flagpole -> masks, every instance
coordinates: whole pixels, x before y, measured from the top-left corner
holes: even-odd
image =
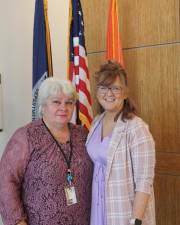
[[[71,36],[70,38],[71,33],[70,28],[71,30],[72,15],[72,4],[71,0],[69,0],[69,8],[68,23],[68,43],[67,47],[68,45],[67,50],[67,63],[68,61],[67,66],[67,75],[69,80],[71,80],[70,75],[70,42]]]
[[[51,42],[50,41],[50,32],[48,18],[48,1],[46,0],[44,0],[44,10],[45,22],[46,38],[47,53],[48,63],[48,74],[49,78],[51,76],[53,76],[53,72],[52,59]]]

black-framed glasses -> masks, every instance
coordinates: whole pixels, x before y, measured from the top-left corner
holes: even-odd
[[[110,90],[114,95],[121,94],[122,90],[122,87],[118,86],[112,86],[108,87],[108,86],[99,85],[98,87],[97,85],[97,89],[100,94],[105,94]]]

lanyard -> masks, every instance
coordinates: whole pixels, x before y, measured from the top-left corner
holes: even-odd
[[[73,153],[72,149],[72,145],[71,138],[70,139],[70,154],[68,158],[58,142],[53,135],[50,130],[45,123],[43,119],[42,120],[42,121],[47,130],[50,134],[53,139],[56,143],[63,156],[65,161],[67,165],[67,170],[66,177],[67,181],[69,184],[70,186],[71,184],[71,183],[73,180],[73,175],[71,169],[71,162]]]

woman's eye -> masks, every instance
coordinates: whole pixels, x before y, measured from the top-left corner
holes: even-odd
[[[111,90],[115,92],[121,92],[122,90],[122,88],[120,87],[111,87]]]
[[[58,105],[62,104],[61,103],[61,102],[56,100],[52,102],[55,104]]]
[[[68,101],[67,100],[66,105],[73,105],[73,101]]]
[[[119,91],[121,89],[118,87],[112,87],[112,90]]]
[[[103,90],[107,90],[107,87],[101,86],[100,89]]]

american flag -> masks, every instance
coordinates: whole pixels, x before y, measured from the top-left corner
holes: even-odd
[[[70,60],[69,69],[69,78],[72,82],[76,88],[79,98],[77,104],[77,115],[78,119],[76,120],[77,122],[79,118],[80,123],[85,126],[89,129],[93,116],[92,109],[92,105],[90,91],[89,73],[88,70],[87,55],[85,46],[84,27],[83,14],[81,4],[79,0],[71,0],[70,7],[71,13],[70,11],[71,15],[70,22],[71,20],[70,29],[70,39],[69,56]]]

